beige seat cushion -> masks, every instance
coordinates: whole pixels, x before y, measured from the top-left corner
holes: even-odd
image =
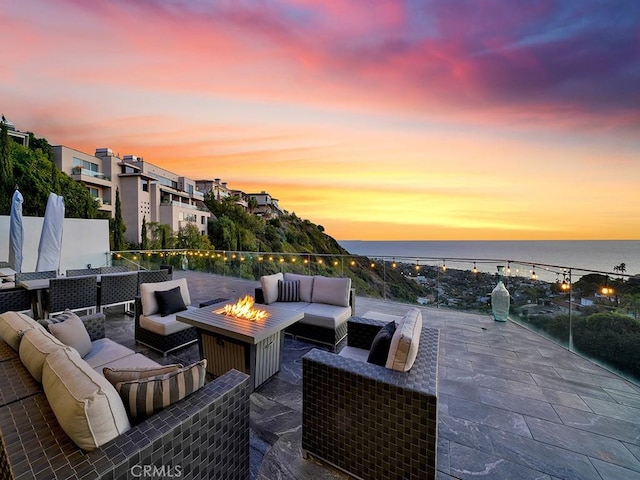
[[[45,361],[48,355],[60,349],[68,348],[67,346],[51,334],[42,328],[31,328],[25,332],[19,346],[19,352],[20,358],[23,364],[37,382],[42,383],[42,374]]]
[[[283,274],[279,271],[278,273],[271,275],[262,276],[260,280],[263,293],[264,301],[267,305],[277,301],[278,297],[278,280],[284,280]]]
[[[336,278],[320,276],[315,276],[313,284],[312,302],[347,307],[349,306],[349,300],[351,285],[351,278]]]
[[[311,303],[302,309],[304,316],[299,322],[309,325],[313,325],[325,328],[334,329],[348,320],[351,316],[351,307],[331,305],[320,303]]]
[[[33,319],[22,313],[9,311],[4,313],[0,314],[0,337],[16,351],[18,351],[22,332],[34,328],[42,329],[42,327]]]
[[[134,355],[134,351],[127,347],[107,338],[102,338],[92,342],[92,350],[83,359],[94,369],[100,369],[110,363],[120,359]]]
[[[176,314],[171,314],[163,317],[158,313],[151,315],[141,315],[139,321],[142,328],[164,336],[184,330],[191,327],[189,324],[176,320]],[[189,306],[186,311],[198,309],[195,307]]]
[[[385,367],[399,371],[408,371],[412,366],[417,356],[422,325],[422,316],[420,310],[416,308],[411,308],[397,324],[395,333],[392,338]]]
[[[293,281],[300,280],[300,286],[299,293],[301,302],[311,302],[313,286],[314,277],[313,276],[290,273],[284,273],[284,281]]]
[[[182,278],[163,282],[151,283],[144,283],[140,285],[140,293],[142,308],[142,315],[149,316],[158,313],[158,305],[154,291],[165,291],[170,290],[176,287],[180,287],[180,292],[182,296],[185,306],[191,305],[190,296],[186,278]]]
[[[122,400],[112,385],[102,376],[96,372],[72,349],[60,349],[46,357],[42,375],[44,392],[58,422],[67,435],[81,448],[87,451],[91,451],[115,438],[131,428]]]

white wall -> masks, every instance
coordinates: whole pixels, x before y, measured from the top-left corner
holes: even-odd
[[[89,263],[93,268],[107,265],[109,257],[109,221],[102,219],[86,219],[64,218],[63,237],[60,272],[64,273],[67,269],[86,268]],[[37,255],[43,221],[42,217],[25,217],[23,218],[24,236],[22,272],[36,271]],[[8,252],[10,216],[0,216],[0,260],[8,261]]]

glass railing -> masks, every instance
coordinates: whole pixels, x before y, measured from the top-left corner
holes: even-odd
[[[306,253],[205,251],[181,250],[111,252],[110,261],[115,264],[124,263],[149,270],[170,264],[174,269],[187,269],[258,281],[261,276],[279,272],[350,277],[357,295],[441,308],[450,308],[492,316],[492,291],[498,283],[497,266],[503,266],[502,280],[510,295],[508,319],[545,337],[571,351],[586,357],[640,385],[640,277],[620,272],[606,272],[533,263],[507,259],[431,258],[368,257],[357,255],[339,255]]]
[[[182,208],[194,210],[201,210],[201,208],[195,205],[193,205],[186,203],[174,200],[170,201],[162,201],[160,205],[165,206],[180,207]]]
[[[78,174],[104,180],[111,181],[110,177],[101,172],[93,171],[89,169],[81,168],[76,166],[72,168],[72,174]]]

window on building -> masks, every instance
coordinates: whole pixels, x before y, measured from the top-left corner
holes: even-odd
[[[98,198],[99,196],[99,192],[97,188],[89,187],[88,188],[89,192],[92,198]]]

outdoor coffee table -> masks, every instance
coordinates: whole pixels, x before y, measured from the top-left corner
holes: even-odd
[[[254,305],[254,307],[266,311],[269,315],[266,319],[253,321],[216,313],[226,305],[236,303],[232,301],[226,301],[194,310],[178,313],[176,319],[196,327],[198,334],[198,342],[201,358],[207,358],[207,372],[217,377],[230,370],[235,369],[251,375],[254,389],[258,388],[280,370],[284,341],[284,329],[302,318],[304,313],[265,305]]]

